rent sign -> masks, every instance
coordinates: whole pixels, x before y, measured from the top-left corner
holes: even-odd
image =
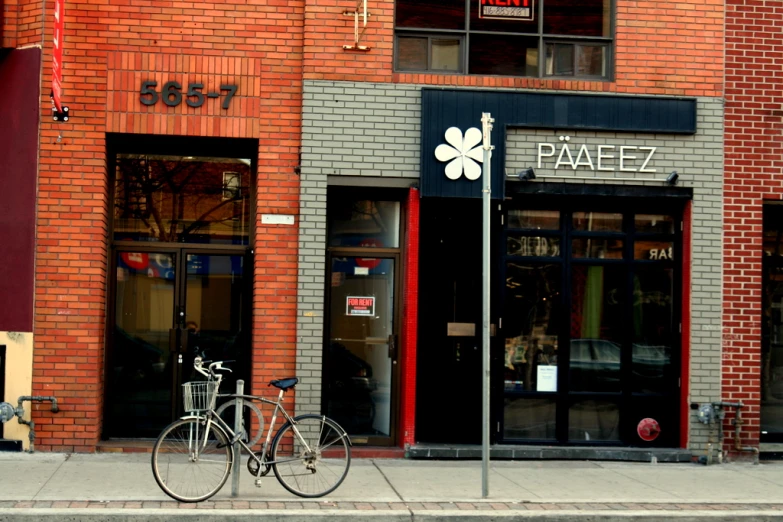
[[[375,298],[374,296],[347,296],[346,311],[346,315],[351,316],[374,316]]]
[[[522,21],[532,21],[534,18],[534,0],[479,0],[479,17],[490,19],[502,19]]]

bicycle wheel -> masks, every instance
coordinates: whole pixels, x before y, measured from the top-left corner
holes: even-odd
[[[183,502],[197,502],[205,500],[217,493],[225,483],[230,473],[232,463],[233,451],[227,435],[223,429],[211,422],[208,434],[205,418],[187,418],[175,421],[162,432],[155,443],[152,454],[152,466],[153,474],[158,484],[165,493],[176,500]]]
[[[247,400],[243,400],[243,409],[244,419],[242,435],[241,439],[251,448],[256,445],[263,435],[264,421],[260,408],[254,403]],[[217,415],[234,430],[234,420],[236,409],[236,399],[233,399],[221,405],[216,411]]]
[[[281,485],[293,494],[303,497],[321,497],[333,491],[342,483],[350,467],[351,455],[349,439],[344,430],[332,420],[320,415],[309,414],[299,416],[294,418],[296,429],[301,438],[294,432],[294,425],[287,423],[277,433],[271,447],[272,464],[274,472]]]

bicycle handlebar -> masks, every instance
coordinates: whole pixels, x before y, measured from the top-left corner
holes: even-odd
[[[232,361],[206,361],[197,356],[194,360],[194,369],[201,374],[211,379],[216,379],[219,383],[223,376],[215,372],[217,371],[223,371],[232,372],[231,368],[222,367],[223,362],[234,362]],[[206,363],[210,363],[206,370],[202,367]]]

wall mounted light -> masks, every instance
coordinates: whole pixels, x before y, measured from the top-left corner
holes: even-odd
[[[520,181],[527,181],[535,179],[536,177],[534,170],[532,167],[530,167],[520,172],[518,176],[519,176]]]
[[[672,171],[666,179],[666,183],[671,186],[675,186],[677,184],[679,176],[677,172],[678,171]]]

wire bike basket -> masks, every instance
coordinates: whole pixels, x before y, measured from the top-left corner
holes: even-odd
[[[191,413],[199,413],[214,409],[217,395],[218,383],[213,381],[207,381],[205,382],[188,382],[183,384],[183,399],[185,411]]]

